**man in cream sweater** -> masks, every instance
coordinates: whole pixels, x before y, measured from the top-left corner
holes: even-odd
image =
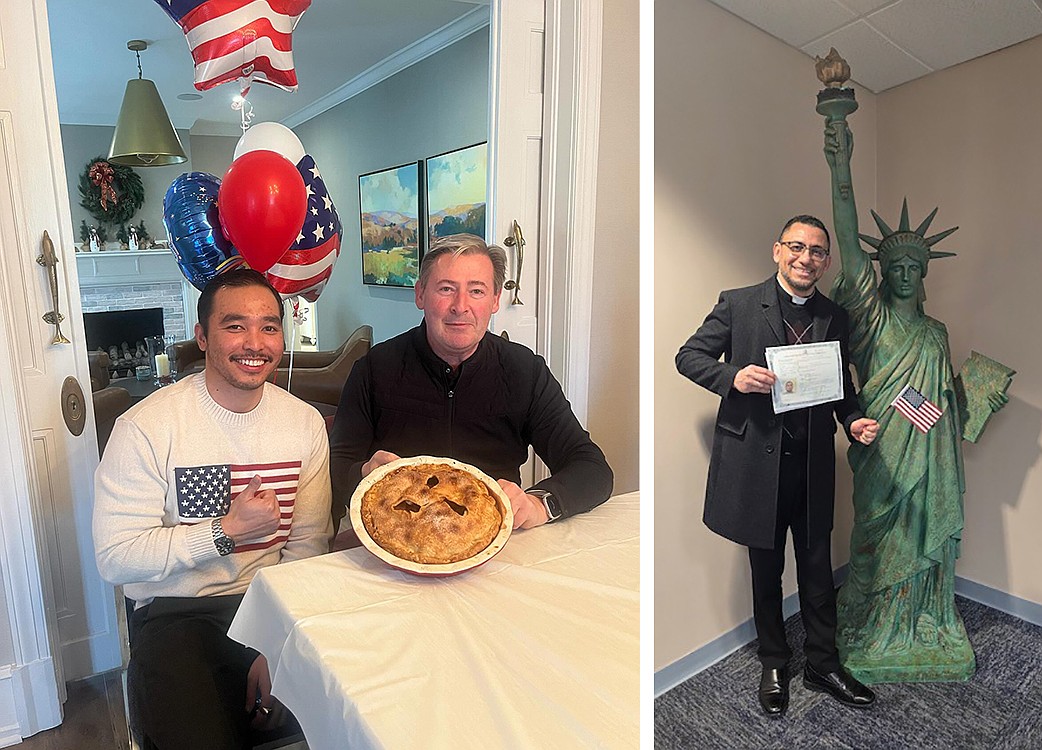
[[[94,539],[98,567],[106,581],[121,585],[135,605],[131,620],[130,698],[136,727],[157,748],[242,747],[253,729],[275,730],[284,711],[270,694],[270,678],[264,656],[228,638],[226,632],[254,573],[263,567],[325,553],[331,536],[328,443],[323,421],[315,409],[267,381],[283,353],[282,303],[278,294],[257,271],[237,269],[215,277],[200,296],[195,336],[206,355],[206,370],[160,390],[126,412],[117,421],[95,478]]]

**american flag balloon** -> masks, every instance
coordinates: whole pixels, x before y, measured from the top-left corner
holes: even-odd
[[[311,0],[154,0],[182,28],[195,63],[195,87],[202,91],[239,78],[250,78],[291,91],[298,87],[292,56],[292,32],[303,13],[311,5]]]
[[[268,270],[265,275],[274,287],[285,297],[298,295],[313,303],[317,300],[330,276],[340,251],[342,228],[338,215],[313,158],[306,154],[297,165],[305,184],[308,206],[304,222],[295,241],[277,263]]]

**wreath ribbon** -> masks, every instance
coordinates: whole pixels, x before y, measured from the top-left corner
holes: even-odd
[[[113,186],[114,174],[114,170],[108,162],[100,161],[92,165],[89,171],[89,178],[92,184],[100,189],[100,202],[103,211],[108,211],[108,201],[111,200],[114,208],[117,202],[117,195]]]

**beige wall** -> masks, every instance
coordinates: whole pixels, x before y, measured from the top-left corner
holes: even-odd
[[[898,220],[902,196],[907,195],[913,223],[939,205],[932,232],[958,224],[961,229],[936,247],[959,255],[929,263],[926,312],[948,325],[953,365],[958,368],[973,348],[1017,369],[1007,408],[993,418],[979,444],[963,443],[967,484],[963,555],[956,574],[1036,603],[1042,603],[1042,552],[1037,541],[1042,530],[1042,463],[1039,459],[1042,424],[1042,348],[1039,344],[1039,286],[1042,275],[1042,137],[1042,100],[1023,89],[1030,72],[1042,68],[1042,37],[890,90],[878,96],[879,212],[886,220]]]
[[[820,150],[820,120],[813,112],[814,79],[809,59],[708,3],[671,0],[656,5],[656,336],[655,340],[656,670],[712,641],[751,615],[744,551],[706,531],[699,522],[716,398],[678,377],[672,367],[672,354],[708,311],[718,289],[749,283],[767,275],[770,236],[784,216],[805,209],[830,221],[828,174]],[[1037,187],[1042,169],[1042,103],[1022,93],[1024,73],[1042,66],[1042,39],[1035,39],[874,96],[859,90],[860,111],[850,118],[857,142],[853,167],[863,230],[875,232],[867,210],[874,207],[891,223],[896,222],[902,197],[908,196],[913,222],[940,205],[932,232],[959,224],[962,228],[938,248],[958,252],[959,257],[930,263],[926,312],[948,324],[953,364],[958,368],[973,348],[1018,369],[1008,409],[994,417],[980,445],[964,444],[967,480],[965,544],[957,575],[1032,602],[1042,603],[1038,533],[1042,526],[1040,444],[1042,429],[1042,349],[1034,344],[1040,318],[1034,302],[1042,272],[1042,222]],[[850,477],[843,458],[839,459],[834,564],[843,565],[848,555]],[[794,589],[790,570],[785,593]]]
[[[770,247],[783,222],[796,213],[814,213],[831,225],[829,175],[822,151],[822,119],[814,110],[817,81],[811,59],[704,0],[658,0],[655,15],[655,335],[654,339],[655,465],[655,670],[678,660],[751,617],[751,594],[746,550],[710,533],[700,522],[712,429],[719,399],[678,375],[673,362],[677,350],[710,311],[720,290],[757,283],[774,273]],[[855,187],[865,216],[875,194],[875,96],[858,89],[861,108],[856,116]],[[833,536],[834,564],[846,563],[851,515],[849,470],[841,457],[838,470],[836,531]],[[790,553],[785,594],[795,590]],[[823,285],[831,286],[831,271]]]
[[[639,431],[639,350],[639,217],[638,186],[639,153],[638,92],[638,4],[632,0],[604,0],[603,15],[602,62],[593,311],[590,349],[589,430],[604,452],[615,473],[615,492],[624,492],[638,489]]]

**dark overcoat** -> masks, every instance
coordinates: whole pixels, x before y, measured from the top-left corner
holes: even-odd
[[[743,394],[732,387],[737,371],[750,364],[766,367],[766,348],[787,344],[778,293],[778,280],[773,276],[762,284],[723,292],[709,316],[681,348],[675,359],[679,373],[722,397],[715,426],[703,520],[717,534],[749,547],[770,548],[774,545],[782,430],[782,417],[774,413],[770,394]],[[844,399],[808,409],[807,518],[808,540],[829,536],[833,525],[835,470],[834,438],[837,418],[849,435],[849,425],[861,415],[850,374],[848,350],[849,321],[845,311],[818,291],[811,331],[812,342],[840,341],[843,367]]]

